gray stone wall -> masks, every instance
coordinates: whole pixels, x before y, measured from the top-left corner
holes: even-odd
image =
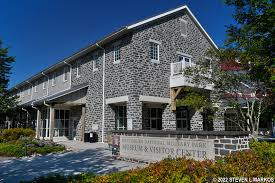
[[[203,58],[205,53],[211,46],[209,42],[187,14],[183,12],[179,12],[163,19],[142,26],[130,33],[112,42],[102,45],[106,49],[105,74],[105,99],[127,95],[130,99],[127,103],[127,118],[132,121],[132,125],[134,130],[142,129],[142,109],[143,103],[138,100],[140,95],[170,98],[170,71],[171,63],[179,61],[177,52],[185,53],[192,56],[192,62],[195,62]],[[89,132],[93,130],[97,131],[101,141],[102,133],[102,95],[103,91],[102,84],[103,67],[102,62],[103,50],[97,49],[88,53],[72,62],[72,86],[88,82],[89,86],[87,91],[86,104],[85,132]],[[163,111],[163,130],[172,130],[176,128],[175,119],[175,113],[171,113],[169,105],[165,105]],[[111,105],[106,105],[104,110],[105,116],[104,127],[105,135],[115,128],[114,111]],[[160,63],[154,63],[150,61],[149,52],[149,39],[155,40],[160,42]],[[120,44],[121,48],[121,58],[119,63],[114,63],[114,55],[113,48],[114,44]],[[180,17],[188,22],[187,27],[187,36],[182,36],[180,32]],[[99,63],[98,70],[93,71],[93,61],[95,52],[99,55]],[[76,64],[80,62],[80,77],[76,76]],[[50,92],[52,93],[57,91],[58,85],[56,85],[56,89],[51,87]],[[99,126],[96,130],[94,129],[95,125]]]

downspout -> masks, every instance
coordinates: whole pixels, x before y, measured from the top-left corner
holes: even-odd
[[[68,63],[65,61],[63,61],[64,63],[70,67],[70,87],[68,88],[71,88],[72,84],[72,65]]]
[[[106,53],[105,49],[96,43],[96,44],[99,48],[103,50],[103,65],[102,63],[103,67],[102,65],[103,72],[102,77],[102,143],[104,143],[104,129],[105,113],[105,51]]]
[[[50,79],[48,75],[46,75],[43,71],[42,74],[43,75],[48,78],[47,87],[47,94],[46,94],[48,97],[49,93],[49,87]],[[44,100],[44,102],[45,102],[45,101]]]
[[[22,107],[21,109],[27,113],[27,124],[29,121],[29,113],[27,109],[26,111],[26,109]]]

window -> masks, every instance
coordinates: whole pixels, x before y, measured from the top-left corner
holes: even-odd
[[[38,81],[36,81],[34,87],[34,92],[37,92]]]
[[[54,133],[54,137],[65,136],[69,136],[69,132],[70,114],[69,110],[63,110],[55,109],[55,122]]]
[[[225,129],[225,131],[242,131],[242,127],[244,129],[246,129],[246,125],[239,120],[239,118],[238,113],[232,110],[227,110],[224,115]]]
[[[56,84],[56,73],[53,73],[52,78],[52,86],[55,86]]]
[[[64,67],[63,74],[63,80],[64,82],[68,81],[69,69],[68,67]]]
[[[116,119],[115,128],[118,130],[127,130],[127,113],[126,106],[116,106],[115,113],[115,121]]]
[[[81,70],[80,66],[80,62],[78,61],[76,64],[76,77],[80,77]]]
[[[160,108],[148,108],[148,118],[149,119],[145,120],[149,122],[149,126],[151,130],[161,130],[162,128],[162,109]]]
[[[31,95],[31,85],[28,89],[28,95]]]
[[[189,127],[188,112],[187,108],[179,107],[178,106],[176,113],[176,124],[177,130],[188,130]]]
[[[96,52],[96,54],[94,54],[93,59],[93,71],[97,71],[99,66],[99,56]]]
[[[190,56],[186,54],[179,54],[178,57],[178,62],[182,62],[182,63],[184,67],[191,66],[192,62],[191,61],[191,56]]]
[[[115,44],[114,47],[114,63],[119,63],[119,62],[121,58],[121,54],[120,45],[119,44]]]
[[[45,91],[46,88],[46,84],[47,80],[48,79],[44,78],[43,83],[43,88]]]
[[[205,57],[205,64],[210,70],[211,68],[211,59],[209,57]]]
[[[186,20],[180,19],[180,32],[182,36],[186,37],[187,35],[187,21]]]
[[[161,44],[156,41],[150,40],[149,44],[150,48],[150,57],[151,61],[156,62],[156,61],[159,62],[159,45]]]

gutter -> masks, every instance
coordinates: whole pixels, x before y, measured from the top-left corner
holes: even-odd
[[[103,50],[103,64],[102,62],[103,68],[102,66],[103,71],[101,72],[103,72],[102,77],[102,128],[101,126],[102,132],[101,132],[102,134],[102,141],[100,142],[104,143],[104,129],[105,113],[105,52],[106,52],[104,48],[102,47],[97,43],[96,42],[96,46],[101,49]]]

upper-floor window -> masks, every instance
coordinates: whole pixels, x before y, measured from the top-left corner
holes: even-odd
[[[46,87],[47,83],[46,85],[47,80],[48,79],[44,78],[43,83],[43,90],[47,89],[46,88]]]
[[[63,74],[63,79],[64,83],[66,81],[68,81],[69,73],[69,68],[68,67],[64,67]]]
[[[34,92],[37,92],[38,82],[39,81],[36,81],[34,87]]]
[[[79,61],[77,62],[76,63],[76,77],[80,77],[81,70],[80,65],[80,61]]]
[[[98,53],[95,53],[93,56],[93,71],[97,71],[99,67],[99,57]]]
[[[20,92],[21,99],[22,98],[24,98],[24,92],[23,88]]]
[[[209,68],[210,70],[211,68],[211,58],[207,57],[205,57],[205,61],[203,62],[205,62],[205,66]]]
[[[114,44],[113,51],[114,49],[114,63],[118,63],[120,61],[121,57],[121,51],[120,47],[121,49],[120,44],[116,43],[118,44]]]
[[[183,67],[191,66],[192,64],[192,56],[184,53],[178,52],[177,51],[178,57],[178,62],[182,62],[181,63]]]
[[[31,95],[31,91],[32,87],[29,87],[28,90],[28,95]]]
[[[186,37],[187,35],[187,21],[183,19],[179,19],[180,21],[180,32],[182,36]]]
[[[160,42],[154,40],[150,40],[149,44],[150,48],[150,52],[148,53],[150,53],[150,57],[151,61],[155,62],[159,62],[159,52]]]
[[[52,86],[55,86],[56,84],[56,75],[55,71],[52,75]]]

